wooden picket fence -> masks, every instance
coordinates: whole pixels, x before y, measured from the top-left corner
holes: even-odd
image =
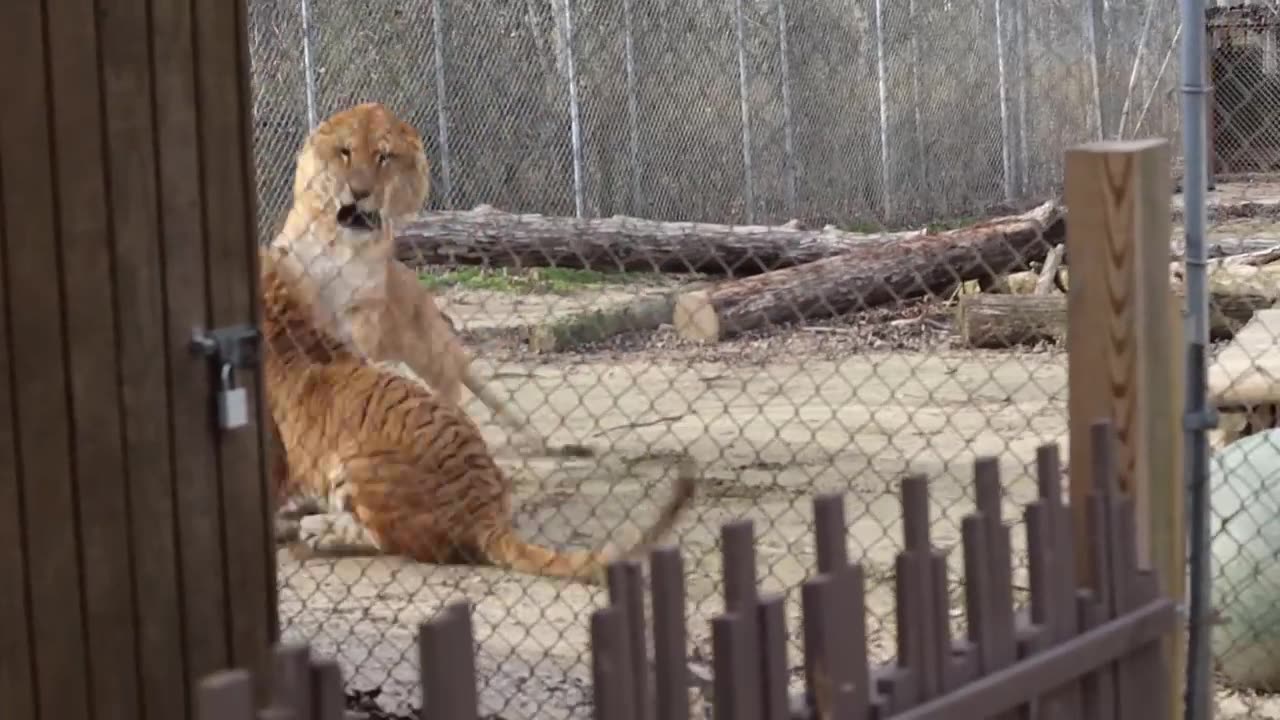
[[[787,720],[805,718],[924,720],[1041,717],[1108,720],[1169,717],[1170,676],[1163,644],[1179,624],[1176,604],[1161,595],[1155,575],[1136,566],[1134,503],[1116,492],[1113,431],[1109,422],[1097,422],[1092,429],[1094,488],[1086,510],[1092,543],[1090,560],[1097,588],[1077,589],[1070,509],[1063,502],[1058,446],[1044,445],[1037,452],[1038,499],[1025,507],[1030,579],[1030,606],[1015,612],[1012,594],[1010,530],[1001,520],[1001,487],[996,460],[986,457],[975,462],[976,511],[961,521],[968,636],[955,640],[950,635],[946,556],[930,545],[926,480],[920,476],[905,477],[901,487],[905,548],[896,558],[897,655],[889,665],[871,667],[866,650],[863,569],[848,559],[842,495],[828,494],[813,499],[818,572],[802,585],[805,691],[789,694],[784,596],[758,594],[752,524],[736,521],[722,527],[725,612],[713,618],[713,715],[719,720]],[[632,560],[609,567],[609,605],[591,614],[595,718],[602,720],[689,720],[683,561],[677,548],[663,547],[651,553],[652,624],[645,621],[641,568]],[[337,720],[344,717],[342,676],[333,660],[312,658],[305,644],[277,647],[271,706],[255,713],[251,678],[245,670],[225,671],[205,678],[199,689],[197,716],[200,720]],[[422,626],[419,638],[424,717],[434,720],[475,720],[478,706],[470,607],[464,602],[450,605]]]

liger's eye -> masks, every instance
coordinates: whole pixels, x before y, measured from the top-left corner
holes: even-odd
[[[351,156],[351,152],[349,148],[344,147],[340,149],[340,153],[341,157],[345,160],[350,160]]]
[[[379,165],[385,165],[389,161],[391,157],[388,153],[383,152],[378,154],[377,161]]]

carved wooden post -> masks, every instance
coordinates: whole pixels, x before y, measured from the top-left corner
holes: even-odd
[[[1140,566],[1158,569],[1166,594],[1179,603],[1184,596],[1186,539],[1183,518],[1182,446],[1183,378],[1182,315],[1170,289],[1171,186],[1168,142],[1158,139],[1086,144],[1066,151],[1066,194],[1070,270],[1068,308],[1070,457],[1070,493],[1075,525],[1077,569],[1081,583],[1092,583],[1084,511],[1091,484],[1089,427],[1098,418],[1111,418],[1118,434],[1119,488],[1135,499],[1137,511],[1137,547]],[[1174,692],[1180,694],[1183,645],[1180,635],[1170,649]]]

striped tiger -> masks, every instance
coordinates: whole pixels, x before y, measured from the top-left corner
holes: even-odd
[[[300,518],[291,549],[301,559],[319,554],[397,554],[422,562],[488,564],[523,573],[595,583],[602,582],[604,566],[616,556],[609,550],[561,551],[530,543],[516,533],[512,520],[512,483],[492,456],[477,425],[456,404],[448,403],[409,370],[367,361],[316,325],[305,294],[296,290],[302,269],[282,249],[260,248],[263,373],[278,455],[273,477],[282,509],[309,501],[323,510]],[[694,496],[696,468],[688,455],[680,459],[672,492],[656,518],[622,557],[644,552],[669,532]]]

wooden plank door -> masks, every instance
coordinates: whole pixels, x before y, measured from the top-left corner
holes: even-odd
[[[0,83],[7,99],[0,109],[0,575],[10,579],[0,585],[0,695],[17,718],[189,718],[192,683],[211,671],[231,666],[261,667],[276,628],[274,556],[270,541],[259,374],[241,369],[236,378],[248,389],[256,422],[245,428],[220,432],[213,413],[214,365],[189,349],[193,329],[257,323],[254,213],[245,0],[193,3],[188,0],[13,0],[0,27],[0,57],[8,69]]]

